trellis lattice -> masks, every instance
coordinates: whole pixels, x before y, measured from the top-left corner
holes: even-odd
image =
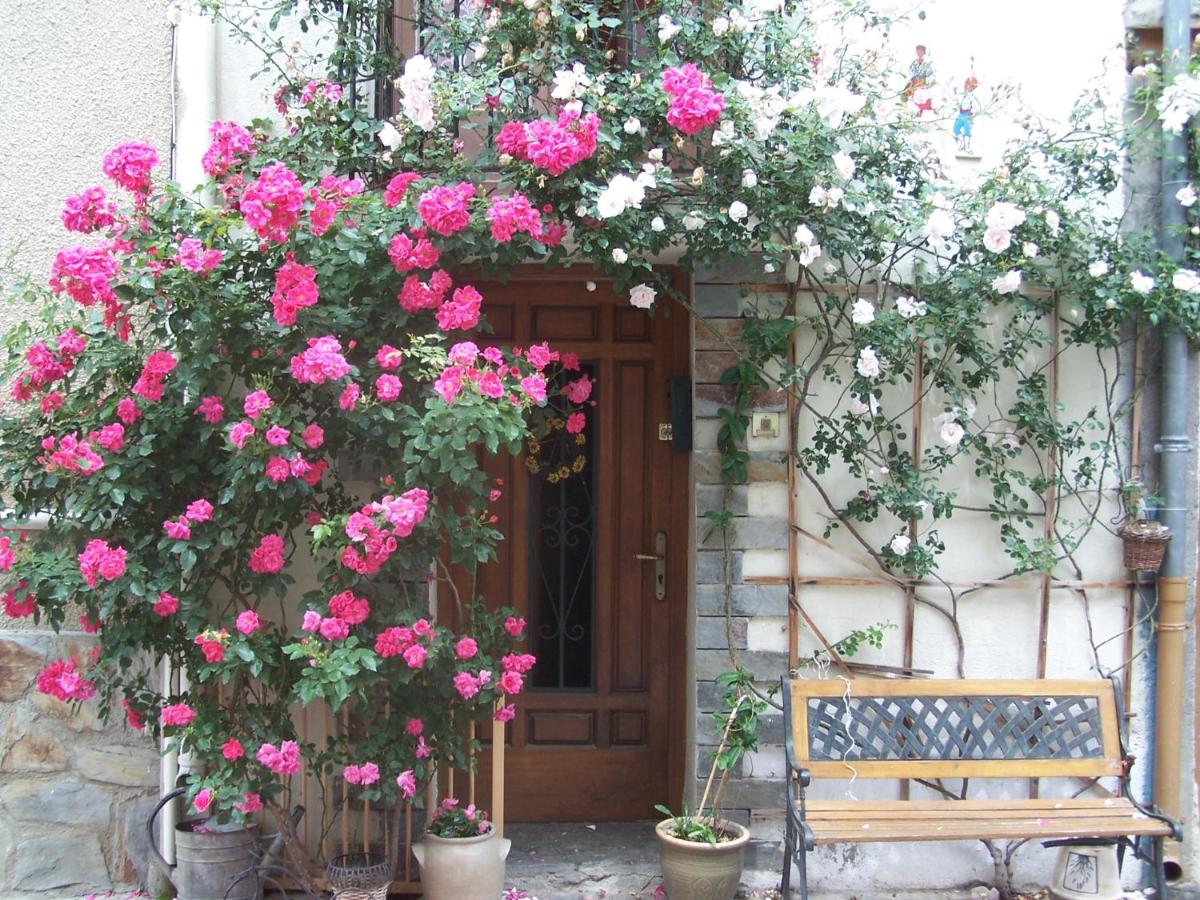
[[[1097,696],[1057,696],[851,697],[847,700],[841,697],[811,697],[807,699],[809,760],[992,760],[1093,759],[1105,756]]]

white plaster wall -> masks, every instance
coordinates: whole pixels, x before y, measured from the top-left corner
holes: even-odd
[[[144,140],[157,146],[161,162],[155,174],[164,178],[169,171],[171,110],[170,37],[165,0],[0,0],[0,266],[0,286],[23,276],[44,284],[56,251],[88,239],[63,229],[59,217],[64,197],[99,183],[112,194],[122,193],[106,181],[100,169],[104,153],[125,140]],[[61,639],[34,633],[29,621],[0,618],[0,670],[8,669],[9,681],[0,709],[0,892],[46,890],[53,896],[73,896],[118,884],[145,883],[147,872],[142,826],[156,787],[157,754],[150,742],[119,725],[105,728],[90,705],[80,715],[18,683],[62,652],[87,652],[84,636],[66,631]],[[15,304],[0,305],[0,332],[37,311]]]
[[[926,45],[937,76],[937,108],[946,116],[966,75],[975,74],[985,98],[1006,82],[1016,89],[1011,107],[977,116],[974,124],[976,161],[957,160],[949,123],[929,125],[929,135],[953,176],[968,183],[999,162],[1005,143],[1019,135],[1018,121],[1027,116],[1061,122],[1082,93],[1096,89],[1118,108],[1124,93],[1122,0],[1014,0],[1004,3],[966,3],[961,0],[932,0],[918,5],[926,16],[895,29],[891,46],[906,69],[917,43]],[[947,887],[992,880],[991,860],[981,843],[954,843],[934,845],[869,845],[821,849],[812,859],[811,883],[819,889],[849,892]],[[965,676],[1033,678],[1037,672],[1040,591],[1037,577],[1029,577],[1019,587],[983,590],[961,600],[958,614],[965,646]],[[852,628],[882,620],[904,622],[904,592],[890,587],[805,586],[801,593],[805,608],[828,638],[836,641]],[[995,524],[985,514],[959,512],[936,526],[949,547],[939,574],[952,581],[994,578],[1010,570]],[[1082,601],[1074,591],[1051,592],[1047,660],[1047,677],[1097,677]],[[945,619],[926,607],[917,607],[914,626],[914,664],[941,677],[955,677],[956,656],[952,633]],[[852,540],[838,530],[830,540],[840,552],[832,552],[802,538],[798,559],[802,575],[870,577],[873,566]],[[1102,401],[1098,380],[1079,375],[1096,369],[1096,358],[1078,353],[1063,356],[1062,400],[1068,417]],[[1123,581],[1119,541],[1101,531],[1085,542],[1076,555],[1088,581]],[[1089,591],[1091,627],[1098,641],[1120,634],[1125,626],[1126,595],[1120,590]],[[1014,864],[1017,883],[1046,885],[1055,854],[1031,843],[1018,852]],[[991,491],[966,463],[948,472],[943,487],[958,491],[959,502],[985,506]],[[820,784],[813,796],[896,797],[897,784],[860,781]],[[827,521],[820,497],[799,480],[800,525],[819,535]],[[896,665],[902,663],[903,639],[900,629],[890,632],[883,650],[861,650],[858,660]],[[822,485],[840,503],[860,487],[836,466]],[[883,545],[897,529],[896,522],[878,522],[864,529],[872,545]],[[1104,668],[1120,664],[1124,644],[1119,638],[1106,643],[1099,653]],[[907,408],[912,398],[908,387],[884,394],[883,410]],[[923,420],[926,446],[938,439],[930,419],[940,411],[940,398],[932,397]],[[752,823],[762,836],[773,835],[782,825],[776,816],[761,815]],[[1001,795],[1015,785],[975,783],[971,795]],[[922,595],[948,607],[948,591],[924,588]],[[1107,498],[1100,519],[1106,523],[1117,514],[1115,494]],[[812,635],[801,632],[801,654],[818,647]],[[1146,743],[1137,730],[1144,718],[1134,720],[1135,750]],[[989,418],[982,399],[977,419]],[[836,405],[834,397],[821,397],[818,402]]]
[[[0,261],[13,254],[16,271],[45,281],[55,251],[79,238],[62,228],[59,217],[63,198],[90,185],[105,183],[99,166],[106,151],[124,140],[139,139],[154,143],[162,161],[155,175],[166,176],[170,148],[171,92],[169,69],[170,33],[164,0],[0,0],[0,109],[3,113],[0,143]],[[28,311],[6,306],[0,309],[0,329],[5,329]]]

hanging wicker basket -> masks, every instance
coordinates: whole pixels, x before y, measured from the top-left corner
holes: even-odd
[[[327,877],[335,900],[386,900],[391,881],[391,866],[387,861],[373,855],[359,852],[340,855],[334,859],[327,869]]]
[[[1126,523],[1119,532],[1123,542],[1125,567],[1130,570],[1154,572],[1159,571],[1163,561],[1168,543],[1172,538],[1171,531],[1159,523],[1141,520]]]

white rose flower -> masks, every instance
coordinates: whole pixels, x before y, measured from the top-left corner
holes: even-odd
[[[797,245],[809,246],[814,242],[815,237],[812,231],[804,224],[799,224],[795,232],[794,241]]]
[[[653,148],[648,153],[648,157],[652,162],[661,163],[664,157],[664,151],[660,148]]]
[[[585,66],[578,62],[573,64],[571,68],[556,71],[553,79],[552,98],[563,100],[572,100],[582,95],[591,84],[591,78],[587,75]]]
[[[718,37],[725,35],[730,29],[730,21],[723,17],[718,17],[713,21],[711,26],[713,34]]]
[[[848,408],[851,413],[857,416],[861,416],[869,414],[873,415],[878,412],[878,402],[873,395],[869,395],[869,402],[863,402],[857,395],[851,394],[848,403]]]
[[[833,155],[832,160],[838,175],[844,180],[849,180],[853,175],[857,166],[851,156],[843,151],[839,151]]]
[[[666,228],[666,224],[664,220],[661,216],[655,216],[650,223],[652,231],[657,232],[663,232]]]
[[[998,293],[1005,294],[1017,291],[1020,286],[1022,277],[1020,270],[1010,270],[1005,274],[994,279],[992,286]]]
[[[674,23],[670,16],[666,15],[660,15],[658,22],[658,38],[660,42],[665,43],[669,41],[680,31],[680,27]]]
[[[865,325],[874,321],[875,317],[875,306],[869,301],[862,298],[857,298],[852,307],[851,314],[852,322],[856,325]]]
[[[603,218],[611,218],[617,216],[629,207],[640,208],[645,195],[645,185],[625,174],[619,173],[612,178],[597,200],[598,213]]]
[[[403,73],[396,81],[401,93],[401,104],[404,115],[425,132],[435,128],[435,119],[432,107],[432,87],[436,72],[432,63],[422,55],[417,54],[407,60]]]
[[[1044,214],[1045,220],[1052,234],[1057,236],[1060,229],[1060,218],[1056,211],[1047,209]]]
[[[690,183],[694,186],[699,186],[704,182],[705,172],[703,166],[695,167],[690,177]]]
[[[950,446],[958,446],[965,436],[965,429],[956,420],[947,420],[941,424],[939,432],[943,442]]]
[[[882,373],[882,364],[876,352],[873,347],[866,347],[860,350],[856,364],[856,369],[859,375],[866,378],[876,378]]]
[[[1005,202],[996,202],[986,215],[985,223],[989,229],[1011,231],[1026,220],[1026,213],[1020,208],[1013,204]]]
[[[1172,284],[1175,289],[1191,293],[1200,293],[1200,276],[1196,271],[1188,269],[1180,269],[1173,274],[1172,280]]]
[[[595,292],[597,288],[596,282],[588,280],[585,285],[587,292]]]
[[[730,29],[735,33],[739,33],[749,31],[753,29],[753,24],[735,7],[729,11]]]
[[[954,234],[955,228],[954,218],[950,212],[944,209],[936,209],[930,216],[925,226],[925,234],[930,241],[938,241],[948,239]]]
[[[1116,308],[1118,304],[1116,300],[1112,298],[1105,299],[1105,308],[1111,310]]]
[[[635,286],[630,290],[630,303],[635,307],[642,309],[649,309],[653,307],[656,297],[656,290],[647,284],[643,283]]]
[[[628,254],[623,248],[615,248],[612,252],[612,259],[619,264],[625,264],[628,260]]]
[[[694,231],[698,230],[704,226],[705,220],[703,216],[697,213],[687,213],[682,220],[682,224],[687,231]]]
[[[922,301],[918,301],[909,296],[902,296],[897,298],[896,303],[896,311],[902,318],[907,319],[923,316],[926,314],[927,310],[926,304]]]
[[[1136,270],[1130,274],[1131,287],[1137,293],[1144,295],[1149,294],[1153,289],[1155,285],[1155,279],[1142,273],[1141,271]]]
[[[1107,262],[1103,260],[1099,260],[1091,263],[1088,267],[1088,272],[1091,277],[1098,278],[1107,274],[1109,270]]]
[[[834,208],[844,200],[845,192],[842,188],[834,186],[828,189],[827,194],[827,203],[830,208]]]
[[[750,169],[743,170],[741,182],[742,187],[748,189],[756,187],[758,184],[758,177],[754,170]]]
[[[402,140],[402,136],[399,130],[390,122],[385,122],[377,135],[378,139],[384,147],[391,151],[395,151],[399,146]]]
[[[820,244],[815,243],[801,247],[797,256],[799,265],[806,266],[811,266],[820,256],[822,252],[822,248]],[[826,274],[831,274],[830,264],[826,263]]]
[[[1035,258],[1039,252],[1039,246],[1033,242],[1024,242],[1022,245],[1022,254],[1027,258]]]
[[[774,263],[769,262],[764,264],[764,273],[771,274],[776,272],[777,268]]]
[[[634,135],[640,132],[641,128],[640,120],[635,117],[632,117],[623,123],[623,129],[626,134]]]
[[[1194,187],[1190,183],[1176,192],[1175,197],[1182,206],[1186,207],[1190,207],[1194,205],[1200,197]]]
[[[994,253],[1000,253],[1006,251],[1011,245],[1012,236],[1008,230],[989,227],[984,234],[984,244],[987,249]]]
[[[828,196],[828,192],[822,187],[818,185],[814,185],[810,192],[808,199],[809,203],[815,206],[822,207],[827,206]]]
[[[898,534],[893,537],[889,544],[890,549],[898,556],[903,557],[907,555],[911,546],[911,540],[906,534]]]
[[[739,222],[745,219],[748,215],[748,208],[746,204],[739,200],[735,200],[729,205],[728,214],[731,220],[735,222]]]

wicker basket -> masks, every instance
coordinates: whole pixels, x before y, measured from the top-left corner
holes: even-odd
[[[334,900],[386,900],[391,882],[391,868],[389,863],[377,856],[360,852],[339,855],[333,859],[327,870],[328,881],[333,891]]]
[[[1131,570],[1157,572],[1161,567],[1167,546],[1172,537],[1171,533],[1165,529],[1157,532],[1144,533],[1127,527],[1122,529],[1119,533],[1123,541],[1125,567]]]

